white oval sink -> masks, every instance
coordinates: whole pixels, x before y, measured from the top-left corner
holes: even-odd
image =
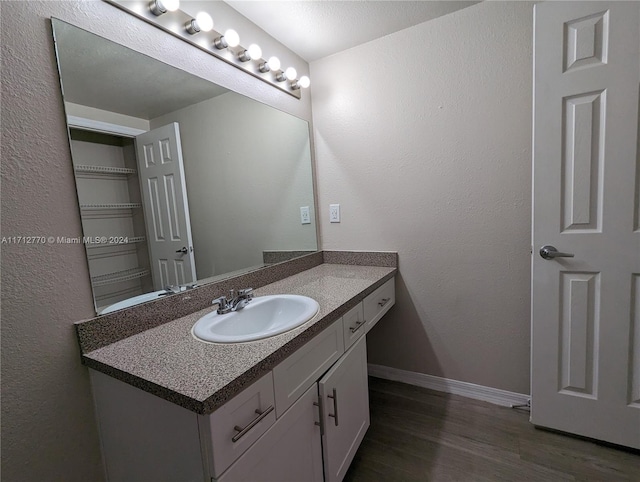
[[[310,297],[295,295],[273,295],[256,297],[243,309],[225,314],[219,314],[215,311],[204,316],[197,321],[192,329],[192,333],[197,340],[221,343],[237,343],[257,340],[280,334],[290,330],[308,321],[316,315],[319,309],[318,303]]]

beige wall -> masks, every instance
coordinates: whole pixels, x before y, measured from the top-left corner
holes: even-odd
[[[321,241],[323,249],[399,250],[400,278],[397,287],[398,304],[379,325],[369,338],[369,362],[529,394],[529,322],[532,46],[532,3],[485,2],[311,63]],[[328,224],[328,204],[341,203],[342,223]]]
[[[317,250],[309,136],[309,123],[235,93],[230,92],[151,120],[151,127],[156,128],[172,122],[179,122],[197,274],[198,280],[262,264],[264,250]],[[309,206],[312,213],[312,224],[301,225],[300,218],[300,206]]]
[[[528,393],[531,86],[531,5],[489,2],[440,18],[314,63],[312,69],[323,249],[386,249],[401,252],[397,305],[371,334],[370,362]],[[81,228],[48,18],[58,17],[305,119],[312,118],[308,94],[299,101],[195,49],[187,49],[183,43],[102,2],[2,2],[2,235],[80,236]],[[80,363],[72,323],[94,314],[83,247],[79,245],[4,245],[2,251],[2,475],[5,481],[45,480],[100,481],[102,472],[87,373]],[[328,203],[342,203],[342,224],[328,224]],[[217,1],[209,11],[220,9],[230,16],[227,5]],[[256,28],[253,39],[260,42],[263,34]]]
[[[20,1],[1,2],[2,86],[2,179],[1,206],[2,236],[81,236],[81,228],[49,19],[54,16],[113,40],[308,120],[311,116],[309,95],[298,100],[195,49],[103,2]],[[99,481],[103,477],[87,372],[81,364],[72,322],[92,316],[94,312],[83,245],[15,245],[1,245],[2,306],[2,481]],[[223,2],[214,2],[209,10],[215,17],[216,9],[229,9]],[[250,34],[258,43],[265,33],[256,28]],[[299,59],[298,71],[306,70],[306,64]]]

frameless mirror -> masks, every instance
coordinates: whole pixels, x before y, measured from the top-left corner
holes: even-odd
[[[309,129],[307,122],[57,19],[52,19],[53,29],[66,113],[85,245],[97,314],[103,314],[188,289],[196,283],[208,282],[255,269],[317,250]]]

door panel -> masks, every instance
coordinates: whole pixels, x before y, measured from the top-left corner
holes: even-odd
[[[634,274],[633,279],[633,285],[631,311],[631,328],[630,332],[631,348],[629,358],[631,375],[629,381],[629,392],[628,403],[632,406],[640,410],[640,274]]]
[[[561,318],[560,323],[561,353],[559,358],[560,366],[560,384],[559,389],[562,393],[580,396],[595,397],[595,382],[597,369],[598,349],[597,345],[599,324],[599,296],[600,286],[598,273],[579,273],[563,272],[561,275],[560,290],[561,288],[560,305]]]
[[[178,123],[173,123],[144,133],[136,138],[140,176],[147,226],[154,289],[159,290],[171,285],[181,285],[197,281],[196,277],[186,189]],[[186,247],[186,253],[180,250]]]
[[[564,230],[601,231],[602,201],[602,186],[603,152],[601,148],[604,135],[604,100],[607,92],[601,91],[564,98],[564,108],[563,143],[565,147],[563,158],[563,184],[562,188],[563,224]]]
[[[640,233],[634,232],[638,183],[638,103],[640,39],[640,4],[633,2],[542,2],[535,6],[534,47],[533,244],[532,271],[532,420],[534,424],[640,449],[640,405],[632,402],[638,382],[637,297],[634,284],[640,272]],[[537,253],[542,245],[552,245],[562,252],[574,253],[574,257],[544,259]]]
[[[361,337],[327,373],[318,383],[320,396],[323,407],[324,433],[322,439],[325,480],[329,482],[338,482],[342,480],[370,424],[369,409],[367,364],[366,355],[366,337]]]

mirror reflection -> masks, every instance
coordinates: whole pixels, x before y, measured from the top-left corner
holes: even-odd
[[[257,268],[317,250],[309,133],[309,123],[59,20],[52,20],[69,132],[85,244],[97,314],[102,314],[180,291],[199,284]]]

